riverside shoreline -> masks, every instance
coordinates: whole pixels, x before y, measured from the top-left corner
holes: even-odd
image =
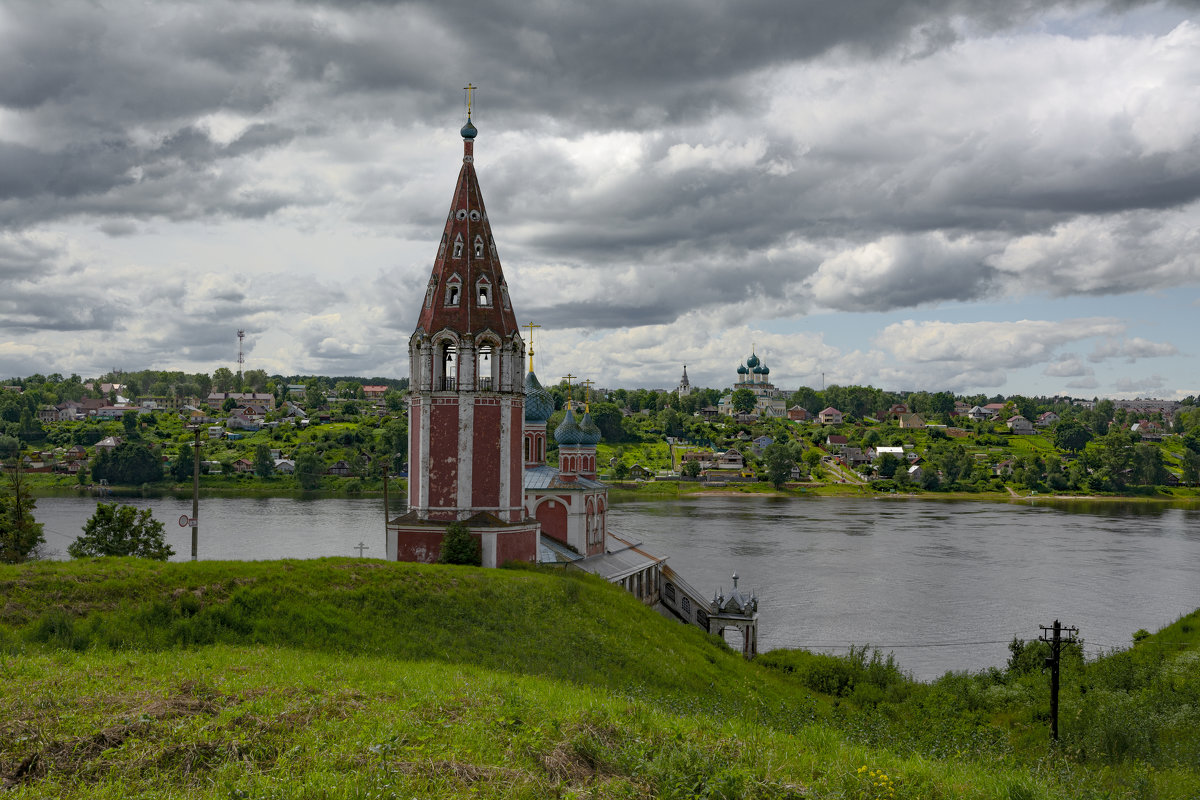
[[[1009,491],[949,492],[930,491],[877,493],[864,484],[791,484],[778,489],[764,483],[748,483],[735,486],[708,487],[701,484],[670,481],[648,481],[643,483],[609,482],[611,498],[618,501],[686,498],[747,496],[802,499],[847,497],[902,500],[915,499],[1010,503],[1087,503],[1146,504],[1185,507],[1200,507],[1200,490],[1193,488],[1172,488],[1156,494],[1102,495],[1056,494]],[[284,485],[238,486],[200,486],[200,497],[224,497],[318,499],[355,497],[383,499],[383,490],[379,481],[371,481],[357,490],[322,488],[308,491]],[[114,486],[40,485],[33,483],[28,488],[33,497],[95,496],[98,500],[137,497],[163,497],[190,498],[192,491],[191,485],[169,484],[134,486]],[[389,495],[398,508],[406,499],[407,480],[395,479],[390,482]]]

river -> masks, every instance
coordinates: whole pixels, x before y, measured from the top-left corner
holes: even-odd
[[[705,591],[731,587],[730,573],[738,572],[741,589],[754,589],[760,600],[760,650],[791,646],[842,652],[851,644],[869,644],[894,653],[901,667],[926,680],[948,670],[971,670],[1003,665],[1011,637],[1034,638],[1055,619],[1079,628],[1089,654],[1126,645],[1137,628],[1154,630],[1200,606],[1200,510],[1129,504],[1042,505],[855,498],[776,498],[746,495],[614,503],[609,516],[610,529],[661,555],[694,586]],[[368,558],[383,555],[382,500],[373,499],[210,498],[201,502],[198,555],[205,559],[260,559],[357,555],[360,541]],[[49,549],[63,553],[94,509],[94,499],[39,498],[35,517],[44,524]],[[190,499],[154,498],[122,501],[153,508],[179,561],[190,556],[190,531],[177,525],[178,516],[190,513]]]

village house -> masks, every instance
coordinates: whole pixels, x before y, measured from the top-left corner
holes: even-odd
[[[806,409],[799,405],[793,405],[787,412],[788,419],[797,422],[804,422],[812,419],[812,414]]]
[[[765,449],[774,442],[773,438],[767,435],[763,435],[753,439],[751,442],[751,447],[754,455],[760,457]]]
[[[121,437],[113,436],[108,436],[96,443],[94,448],[97,452],[104,451],[110,452],[122,443]]]
[[[743,455],[735,449],[731,448],[718,456],[714,468],[720,470],[742,470],[745,466],[745,461]]]
[[[818,419],[821,424],[827,424],[838,425],[843,423],[843,413],[837,409],[832,407],[827,407],[818,413]]]
[[[1035,433],[1033,425],[1024,417],[1018,414],[1010,418],[1006,424],[1012,434],[1017,435],[1030,435]]]
[[[363,390],[366,400],[376,405],[384,405],[384,397],[389,388],[385,385],[363,385]]]
[[[1052,425],[1058,422],[1060,419],[1059,415],[1052,411],[1046,411],[1039,415],[1035,423],[1036,426],[1040,427],[1044,427]]]
[[[275,407],[275,398],[273,394],[267,393],[235,392],[211,392],[206,399],[207,404],[212,408],[218,409],[223,407],[226,400],[233,399],[237,406],[242,406],[248,403],[262,405],[272,411]]]
[[[925,428],[926,422],[920,414],[913,413],[911,414],[903,414],[898,419],[899,428],[906,429]]]
[[[829,434],[826,440],[826,447],[830,450],[840,450],[848,445],[848,437],[841,434]]]

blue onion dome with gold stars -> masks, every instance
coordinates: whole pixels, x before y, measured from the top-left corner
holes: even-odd
[[[582,436],[580,443],[586,445],[594,445],[598,443],[602,437],[602,433],[590,415],[586,410],[584,415],[580,421],[579,426]]]
[[[761,363],[756,354],[752,353],[751,357],[746,361],[746,366],[752,369],[756,367]]]
[[[544,422],[548,420],[554,411],[554,402],[550,393],[543,388],[534,373],[530,371],[527,375],[525,381],[525,400],[524,419],[529,422]]]
[[[564,419],[554,431],[554,438],[559,445],[581,445],[584,434],[575,418],[572,410],[568,406]]]

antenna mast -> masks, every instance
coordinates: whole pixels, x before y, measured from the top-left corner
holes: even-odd
[[[238,329],[237,336],[239,341],[238,345],[239,349],[238,356],[238,376],[239,390],[241,390],[243,381],[243,368],[244,364],[243,341],[246,332],[242,329]]]

